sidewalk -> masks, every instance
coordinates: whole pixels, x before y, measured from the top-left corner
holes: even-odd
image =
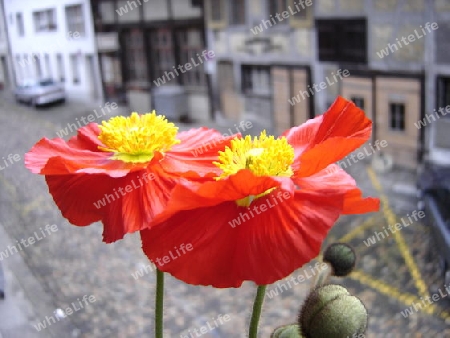
[[[0,338],[63,338],[73,336],[68,332],[76,332],[70,323],[59,322],[58,325],[49,326],[45,331],[38,332],[33,326],[44,319],[55,311],[55,307],[52,304],[52,299],[42,288],[41,284],[36,278],[24,261],[20,253],[15,253],[0,262],[4,278],[5,297],[2,301],[0,298]],[[0,224],[0,248],[4,248],[14,243],[4,229],[2,224]]]

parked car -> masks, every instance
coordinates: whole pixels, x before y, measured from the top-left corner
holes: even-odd
[[[14,95],[17,102],[25,102],[33,106],[35,106],[61,101],[65,101],[65,93],[64,86],[61,84],[56,82],[51,79],[44,79],[39,81],[29,80],[25,81],[15,89]]]
[[[440,265],[445,285],[450,284],[450,167],[445,167],[429,164],[425,164],[419,171],[418,180],[419,202],[417,206],[425,212],[425,218],[426,222],[430,227],[432,237],[433,245],[439,255]]]

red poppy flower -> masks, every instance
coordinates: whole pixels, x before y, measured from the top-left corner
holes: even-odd
[[[104,225],[103,240],[108,243],[121,239],[127,233],[131,233],[148,227],[154,216],[163,210],[169,195],[177,180],[182,178],[202,180],[209,176],[215,176],[220,170],[211,163],[218,158],[217,151],[224,148],[232,137],[221,137],[219,132],[205,128],[194,129],[176,134],[178,129],[174,124],[167,121],[164,116],[159,116],[154,113],[142,115],[133,112],[130,117],[115,117],[100,125],[93,123],[79,129],[77,134],[67,142],[59,138],[50,140],[44,137],[25,155],[25,165],[31,171],[45,176],[51,195],[64,216],[74,225],[85,226],[97,221],[102,221]]]
[[[334,163],[356,149],[369,139],[371,132],[371,121],[351,102],[339,97],[326,113],[286,132],[279,138],[267,137],[263,131],[259,138],[245,138],[233,140],[230,147],[220,153],[219,160],[216,165],[223,170],[220,176],[208,182],[187,182],[178,184],[172,193],[166,210],[154,220],[156,225],[141,232],[144,253],[161,269],[190,284],[211,285],[215,287],[238,287],[247,279],[259,285],[270,284],[285,277],[318,255],[323,241],[329,230],[341,214],[364,213],[379,210],[379,199],[363,197],[354,180]]]

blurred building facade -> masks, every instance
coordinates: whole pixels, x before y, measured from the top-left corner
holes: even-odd
[[[15,77],[15,83],[19,83],[25,80],[48,78],[63,82],[69,99],[84,100],[102,100],[102,95],[99,68],[94,37],[92,15],[89,0],[42,0],[38,1],[26,0],[4,0],[4,13],[10,44],[10,51]]]
[[[321,1],[281,0],[205,0],[207,46],[215,52],[216,70],[213,80],[221,113],[232,120],[257,119],[277,133],[324,112],[338,94],[351,99],[364,110],[374,123],[372,141],[385,139],[389,146],[382,150],[398,165],[413,169],[425,157],[437,162],[450,164],[450,120],[443,115],[430,116],[435,110],[450,105],[450,39],[450,2],[446,0],[325,0]],[[417,124],[425,118],[427,126]]]
[[[10,55],[9,50],[9,41],[7,33],[6,26],[5,17],[3,11],[3,0],[0,0],[0,90],[8,90],[12,85],[13,75]]]
[[[175,118],[185,115],[197,120],[208,120],[216,113],[234,121],[249,120],[256,121],[271,132],[278,133],[324,112],[338,95],[351,99],[373,120],[372,144],[377,140],[385,140],[389,146],[382,149],[397,165],[414,169],[424,159],[450,166],[450,114],[441,109],[450,105],[450,1],[446,0],[207,0],[43,0],[36,2],[29,0],[4,0],[5,28],[0,24],[0,83],[13,78],[17,82],[30,77],[51,77],[65,82],[69,95],[87,98],[99,98],[128,104],[132,111],[145,112],[153,109]],[[9,41],[13,72],[8,72],[7,34]]]
[[[102,80],[106,97],[128,103],[132,111],[145,112],[155,108],[161,113],[172,116],[176,109],[178,116],[188,115],[192,118],[202,120],[210,118],[210,107],[208,78],[205,72],[206,55],[204,18],[202,1],[182,0],[92,0],[92,9],[94,17],[98,51],[102,72]]]

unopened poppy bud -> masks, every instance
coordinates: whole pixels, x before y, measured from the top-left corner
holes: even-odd
[[[363,304],[357,297],[350,295],[348,291],[343,287],[338,285],[326,285],[318,288],[311,292],[300,311],[299,324],[302,333],[305,338],[321,338],[325,337],[342,338],[363,334],[367,326],[368,317],[367,312]]]
[[[326,249],[323,257],[323,261],[332,265],[334,271],[332,275],[341,277],[348,275],[352,271],[355,266],[356,260],[356,255],[352,247],[347,244],[341,243],[333,243]]]
[[[303,338],[303,337],[300,332],[299,326],[295,324],[291,324],[289,325],[281,326],[274,330],[274,332],[272,333],[270,338]]]

